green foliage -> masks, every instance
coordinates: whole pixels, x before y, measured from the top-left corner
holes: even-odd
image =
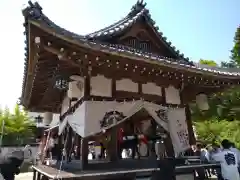
[[[216,93],[209,97],[209,110],[205,111],[201,111],[195,104],[191,104],[192,118],[197,131],[198,139],[208,144],[216,143],[220,143],[224,139],[228,139],[236,144],[237,147],[240,148],[240,91],[240,87],[233,87],[228,89],[223,92]],[[231,58],[230,62],[221,62],[221,67],[228,68],[235,68],[240,66],[240,26],[235,33],[234,42],[234,46],[231,52]],[[206,64],[210,66],[217,66],[216,62],[209,60],[200,60],[199,63]]]
[[[197,130],[197,138],[201,141],[207,143],[205,144],[210,144],[215,143],[220,144],[223,139],[227,139],[235,143],[238,148],[240,148],[240,123],[239,121],[235,121],[219,120],[215,118],[214,119],[196,122],[194,122],[194,124]]]
[[[231,59],[230,63],[231,63],[235,64],[239,66],[240,64],[240,26],[239,26],[236,31],[234,38],[234,45],[231,51]]]
[[[193,118],[196,122],[197,121],[211,120],[212,118],[216,118],[220,120],[226,120],[230,121],[235,120],[240,120],[240,87],[231,87],[233,88],[228,87],[230,88],[225,90],[225,91],[213,94],[209,97],[209,110],[205,111],[201,111],[196,105],[197,104],[192,104],[191,107]],[[201,64],[216,65],[217,63],[211,60],[200,60],[199,63]]]
[[[33,137],[33,121],[30,120],[26,112],[27,111],[22,110],[20,106],[18,105],[16,105],[12,114],[7,107],[3,110],[0,110],[0,124],[1,130],[3,123],[4,125],[3,138],[3,145],[5,144],[9,145],[14,144],[14,145],[18,144],[19,145],[24,143],[31,137]]]
[[[201,111],[197,106],[196,104],[191,104],[191,108],[192,112],[193,120],[198,121],[211,120],[212,118],[216,118],[220,120],[226,120],[230,121],[235,120],[240,120],[240,90],[239,86],[234,88],[230,88],[223,92],[216,93],[209,97],[209,102],[208,100],[209,106],[209,110],[205,111]]]
[[[216,67],[217,65],[217,63],[215,61],[211,60],[206,60],[200,59],[199,63],[205,65]]]

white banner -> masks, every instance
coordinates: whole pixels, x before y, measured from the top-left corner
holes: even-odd
[[[147,102],[139,100],[140,101],[128,102],[121,102],[121,103],[114,101],[110,102],[96,101],[87,101],[80,105],[73,114],[67,116],[59,125],[59,134],[61,134],[65,128],[68,123],[76,133],[83,137],[85,137],[95,133],[98,133],[102,131],[100,122],[105,118],[111,119],[113,117],[118,118],[118,115],[121,120],[127,119],[137,113],[144,109],[148,112],[151,117],[161,126],[162,126],[167,132],[169,128],[167,122],[163,117],[158,115],[160,110],[166,111],[168,109],[162,106]]]
[[[178,154],[186,150],[190,147],[189,142],[188,128],[187,126],[185,110],[184,108],[177,108],[175,109],[169,109],[167,113],[168,117],[168,123],[170,134],[172,141],[175,153],[176,154]]]
[[[83,137],[85,136],[84,132],[85,128],[85,114],[86,108],[86,104],[84,101],[84,103],[80,105],[70,117],[68,120],[68,124],[72,127],[73,131],[75,132],[82,137]]]

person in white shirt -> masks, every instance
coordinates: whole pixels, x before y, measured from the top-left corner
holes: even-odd
[[[225,139],[225,140],[222,141],[222,145],[223,149],[221,152],[217,153],[212,156],[213,160],[219,162],[221,166],[221,173],[224,180],[240,180],[238,169],[237,159],[237,155],[233,152],[230,149],[231,145],[229,141]]]
[[[239,150],[236,148],[234,143],[230,142],[231,148],[230,146],[230,150],[236,154],[237,156],[237,160],[239,172],[240,174],[240,150]]]
[[[230,142],[231,147],[230,148],[231,151],[235,153],[236,153],[238,161],[239,164],[240,162],[240,150],[239,150],[236,148],[234,143]]]
[[[210,158],[210,156],[209,152],[206,148],[202,148],[201,151],[201,157],[200,155],[201,159],[202,160],[206,162],[209,162]]]

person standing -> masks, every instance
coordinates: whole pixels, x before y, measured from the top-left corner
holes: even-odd
[[[221,173],[224,180],[240,180],[238,169],[237,159],[237,155],[233,152],[230,150],[231,146],[230,142],[228,140],[224,139],[221,144],[223,148],[222,151],[212,155],[213,160],[220,163],[221,167]]]
[[[240,150],[236,148],[234,143],[230,142],[231,148],[230,146],[230,150],[236,154],[237,156],[237,160],[239,172],[240,174]]]

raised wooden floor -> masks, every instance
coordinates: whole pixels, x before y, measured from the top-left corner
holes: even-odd
[[[77,165],[77,162],[73,163],[73,162],[68,164],[64,163],[61,169],[61,171],[58,171],[59,167],[55,166],[53,167],[42,165],[35,166],[33,167],[34,171],[34,179],[32,180],[40,180],[40,176],[39,175],[37,176],[36,172],[47,179],[89,179],[93,180],[95,179],[99,180],[110,179],[119,179],[119,178],[123,180],[126,179],[135,179],[136,176],[151,176],[152,172],[160,170],[157,165],[156,161],[155,159],[155,163],[151,164],[147,164],[143,165],[143,162],[139,161],[138,162],[138,164],[142,164],[142,166],[137,168],[138,167],[129,167],[132,165],[137,162],[133,161],[129,161],[119,162],[114,166],[110,168],[110,165],[114,165],[112,164],[106,163],[104,169],[101,164],[98,167],[91,170],[81,170],[81,167]],[[198,164],[194,165],[187,165],[177,166],[176,169],[176,173],[179,174],[187,174],[191,173],[195,169],[199,167],[219,167],[219,165],[215,164],[206,164],[204,165]],[[131,164],[126,167],[122,167],[124,164],[125,166],[127,162]]]

